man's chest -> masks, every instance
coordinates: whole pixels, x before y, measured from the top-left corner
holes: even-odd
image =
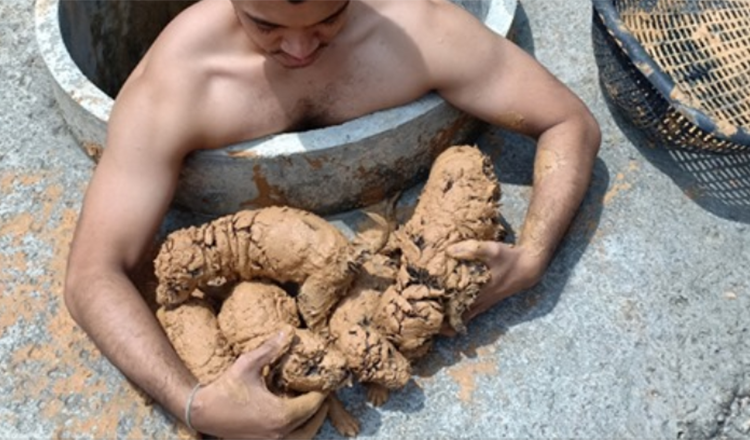
[[[214,129],[225,144],[282,132],[301,131],[339,124],[373,112],[405,104],[418,98],[428,91],[423,79],[410,73],[406,66],[398,67],[381,63],[347,63],[339,68],[319,71],[303,69],[288,75],[277,76],[267,75],[260,82],[233,81],[222,87],[218,101],[216,123]]]
[[[334,125],[380,110],[404,104],[420,96],[424,92],[405,78],[400,79],[385,72],[372,71],[364,73],[350,73],[327,78],[323,77],[288,86],[290,95],[274,93],[269,105],[283,121],[283,131],[300,131]]]

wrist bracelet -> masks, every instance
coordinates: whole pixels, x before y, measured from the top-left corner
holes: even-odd
[[[192,403],[197,392],[201,387],[201,383],[197,383],[191,391],[188,397],[187,402],[185,408],[185,418],[184,416],[186,426],[192,431],[197,431],[193,427],[191,423],[191,409]]]

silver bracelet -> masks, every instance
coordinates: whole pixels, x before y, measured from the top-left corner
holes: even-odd
[[[197,431],[193,427],[191,423],[191,409],[192,403],[197,392],[201,388],[201,384],[199,382],[191,391],[188,397],[185,409],[185,423],[188,428],[192,431]]]

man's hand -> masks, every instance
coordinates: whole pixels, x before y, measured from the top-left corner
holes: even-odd
[[[448,255],[456,259],[481,261],[487,265],[490,271],[491,277],[489,282],[485,284],[470,309],[463,318],[466,323],[500,301],[522,290],[530,288],[538,282],[542,275],[546,265],[544,261],[538,257],[536,253],[529,251],[522,246],[515,246],[499,242],[487,241],[468,240],[455,244],[447,249]]]
[[[255,350],[244,354],[221,376],[215,381],[197,392],[191,408],[191,422],[195,429],[201,432],[225,438],[241,439],[264,438],[284,438],[313,416],[324,401],[326,395],[318,392],[312,392],[293,398],[282,398],[274,395],[266,387],[262,371],[279,353],[283,346],[284,334],[279,334]]]

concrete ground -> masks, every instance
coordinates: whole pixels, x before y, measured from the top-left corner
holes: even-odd
[[[360,387],[342,392],[346,404],[362,421],[361,438],[750,438],[750,284],[747,273],[750,262],[750,155],[722,156],[670,152],[651,148],[611,113],[600,92],[590,40],[591,5],[585,0],[524,0],[518,16],[517,40],[584,99],[601,123],[604,139],[591,188],[572,228],[540,285],[505,302],[471,324],[468,336],[439,341],[431,354],[419,364],[413,381],[380,409],[367,405]],[[0,293],[0,438],[168,438],[179,433],[171,418],[157,406],[152,406],[112,367],[68,316],[61,297],[67,250],[92,164],[75,143],[59,113],[33,37],[33,0],[4,0],[0,6]],[[528,197],[533,150],[528,141],[489,129],[478,142],[495,159],[504,190],[503,213],[512,229],[520,227]],[[318,437],[338,438],[329,424]]]

